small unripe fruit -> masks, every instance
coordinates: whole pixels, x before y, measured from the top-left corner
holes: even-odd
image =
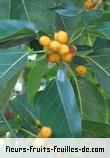
[[[60,55],[56,53],[54,53],[47,55],[48,62],[49,61],[52,63],[56,63],[60,62]]]
[[[64,44],[68,43],[69,38],[67,33],[63,31],[60,31],[56,34],[55,39],[62,44]]]
[[[79,75],[83,75],[86,74],[87,70],[87,68],[85,66],[81,65],[80,65],[76,67],[76,71]]]
[[[86,2],[85,0],[85,5],[84,3],[85,9],[90,10],[94,8],[97,4],[98,3],[96,3],[91,0],[87,0]]]
[[[44,47],[48,47],[51,42],[51,39],[47,36],[41,36],[39,40],[40,45],[42,45]]]
[[[68,53],[62,56],[61,55],[61,59],[65,62],[69,62],[67,63],[72,62],[74,55],[72,53]]]
[[[40,138],[47,138],[51,137],[52,133],[52,129],[49,127],[44,126],[44,127],[41,128],[38,135]]]
[[[52,40],[49,46],[49,48],[53,51],[58,52],[60,50],[61,44],[57,41],[54,40],[53,42]]]
[[[62,44],[60,48],[59,53],[61,55],[63,55],[69,52],[69,47],[67,45],[63,44]]]
[[[4,113],[4,115],[7,120],[13,119],[15,117],[14,113],[7,108]]]
[[[69,46],[69,48],[70,52],[74,54],[75,56],[77,52],[77,48],[74,44],[73,46]]]
[[[41,125],[41,124],[40,120],[37,120],[35,121],[36,125],[40,127]]]

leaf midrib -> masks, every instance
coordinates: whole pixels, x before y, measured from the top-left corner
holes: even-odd
[[[68,115],[66,111],[65,106],[63,106],[67,120],[69,128],[71,135],[72,137],[73,135],[73,133],[71,128],[70,125],[68,118]],[[58,84],[57,79],[56,82],[58,90],[59,95],[61,99],[62,104],[65,105],[65,104],[62,97]]]

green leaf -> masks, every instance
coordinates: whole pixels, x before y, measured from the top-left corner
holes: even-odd
[[[105,22],[105,23],[98,25],[97,24],[94,28],[93,26],[93,29],[91,29],[88,31],[94,34],[94,36],[103,38],[108,39],[110,39],[110,28],[109,30],[110,26],[110,22]]]
[[[39,111],[38,109],[39,118],[44,126],[46,125],[51,127],[53,131],[53,137],[80,137],[81,127],[81,123],[79,111],[78,107],[76,103],[74,92],[70,82],[66,76],[65,77],[64,81],[60,81],[56,79],[52,80],[47,87],[42,93],[41,91],[40,97],[38,94],[36,101],[37,101],[36,106],[38,106]]]
[[[110,12],[107,12],[103,10],[100,10],[99,19],[98,17],[98,19],[94,19],[94,16],[96,16],[97,12],[93,17],[91,13],[92,21],[90,21],[90,25],[95,25],[93,24],[97,25],[101,24],[100,25],[106,22],[109,22],[110,20]],[[100,16],[101,13],[103,15]]]
[[[10,0],[7,0],[3,1],[5,0],[0,0],[0,19],[8,19],[9,18],[10,4]]]
[[[14,112],[19,115],[20,119],[23,121],[22,126],[23,127],[28,130],[33,131],[31,132],[35,132],[37,133],[36,119],[36,115],[34,114],[34,110],[31,104],[30,105],[27,99],[27,95],[26,94],[22,94],[24,95],[18,96],[14,99],[10,101],[10,104],[13,109]]]
[[[109,96],[110,96],[110,85],[109,87],[110,83],[110,49],[108,48],[100,48],[102,49],[97,49],[93,51],[89,57],[87,57],[87,59],[90,65],[91,65],[96,76],[99,81],[99,82],[104,89],[105,89]]]
[[[89,11],[84,11],[83,16],[84,23],[88,23],[88,27],[89,26],[93,25],[92,22],[95,21],[95,25],[100,18],[101,20],[104,14],[104,11],[99,9],[94,9]]]
[[[97,122],[83,120],[82,124],[83,128],[83,137],[89,138],[93,137],[91,138],[109,138],[110,136],[110,124],[105,124]]]
[[[75,38],[81,33],[79,32],[83,32],[84,29],[86,24],[83,24],[82,21],[82,13],[80,12],[78,13],[73,16],[67,17],[69,16],[65,16],[58,14],[56,16],[56,22],[55,20],[56,31],[61,30],[63,30],[67,32],[68,33],[70,37],[70,41],[74,39]]]
[[[95,41],[93,48],[95,50],[103,48],[110,48],[110,40],[106,40],[101,38],[97,38]]]
[[[51,7],[54,7],[56,4],[54,0],[42,0],[44,1],[39,0],[35,1],[37,0],[20,0],[14,1],[16,0],[11,0],[11,5],[10,18],[13,19],[27,20],[32,22],[36,23],[36,24],[40,30],[41,30],[47,33],[52,32],[53,32],[53,28],[55,19],[55,13],[48,9]]]
[[[72,1],[74,0],[70,0],[68,1],[63,1],[63,3],[59,6],[57,8],[53,8],[56,12],[56,13],[60,15],[69,17],[76,16],[76,14],[78,14],[83,11],[83,6],[82,8],[83,3],[79,1],[76,0]]]
[[[16,47],[14,48],[4,49],[0,49],[0,106],[1,108],[5,107],[8,102],[10,96],[14,86],[20,74],[24,67],[27,63],[27,54],[30,52],[26,52],[26,50],[25,49],[21,49],[21,48]]]
[[[14,87],[17,81],[17,80],[19,77],[22,71],[19,71],[17,74],[8,81],[6,82],[5,80],[5,86],[2,79],[2,82],[0,78],[0,110],[4,110],[5,109],[7,105],[11,95]]]
[[[15,132],[7,120],[2,112],[0,110],[0,114],[1,118],[4,122],[8,128],[10,133],[11,133],[11,137],[17,138],[16,137],[16,136]]]
[[[31,40],[32,38],[36,36],[35,30],[36,32],[36,26],[35,28],[34,24],[24,21],[10,20],[1,20],[0,23],[0,45],[1,49],[3,47],[9,47],[24,43],[27,41]]]
[[[62,29],[69,33],[70,39],[70,43],[74,43],[73,44],[77,42],[77,44],[85,44],[84,42],[89,45],[91,46],[94,41],[94,37],[90,35],[89,35],[91,39],[88,39],[88,36],[87,31],[88,27],[92,28],[91,27],[89,23],[94,19],[99,19],[103,15],[103,11],[102,11],[98,9],[93,10],[89,12],[84,10],[84,8],[82,6],[83,3],[78,1],[67,1],[58,8],[56,10],[57,15],[56,20],[56,28],[57,30]]]
[[[108,114],[109,124],[110,122],[110,98],[108,99],[107,100],[108,110]]]
[[[37,92],[37,91],[40,87],[41,80],[46,73],[47,68],[47,64],[45,60],[40,60],[36,61],[36,62],[31,69],[28,75],[28,76],[27,91],[29,100],[32,104],[34,102],[34,98]]]
[[[74,80],[76,87],[75,86],[76,90],[77,98],[80,106],[81,114],[82,118],[86,120],[92,121],[96,121],[101,122],[108,123],[108,119],[107,106],[103,96],[99,90],[94,83],[93,83],[87,79],[81,78],[79,80],[75,77],[74,76]]]

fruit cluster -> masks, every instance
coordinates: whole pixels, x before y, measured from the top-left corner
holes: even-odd
[[[60,61],[69,62],[67,63],[71,62],[76,54],[77,50],[76,46],[72,45],[74,46],[70,46],[68,45],[69,39],[68,35],[67,33],[63,31],[60,31],[54,34],[54,38],[53,41],[50,37],[46,36],[41,36],[39,40],[40,45],[42,45],[45,50],[47,58],[47,60],[53,63],[59,63]]]
[[[90,10],[96,7],[96,6],[98,2],[98,0],[85,0],[85,1],[84,5],[85,9]]]

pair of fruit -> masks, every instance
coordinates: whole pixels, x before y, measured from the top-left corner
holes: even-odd
[[[85,1],[84,5],[85,9],[90,10],[94,8],[95,8],[99,1],[100,0],[85,0]]]
[[[57,63],[61,61],[67,62],[71,62],[72,61],[74,56],[76,55],[77,49],[75,46],[68,46],[67,44],[69,40],[68,34],[67,33],[63,31],[58,31],[60,32],[55,33],[54,38],[54,40],[52,40],[47,36],[41,36],[39,40],[39,42],[44,48],[46,50],[48,62],[49,61],[53,63]]]

